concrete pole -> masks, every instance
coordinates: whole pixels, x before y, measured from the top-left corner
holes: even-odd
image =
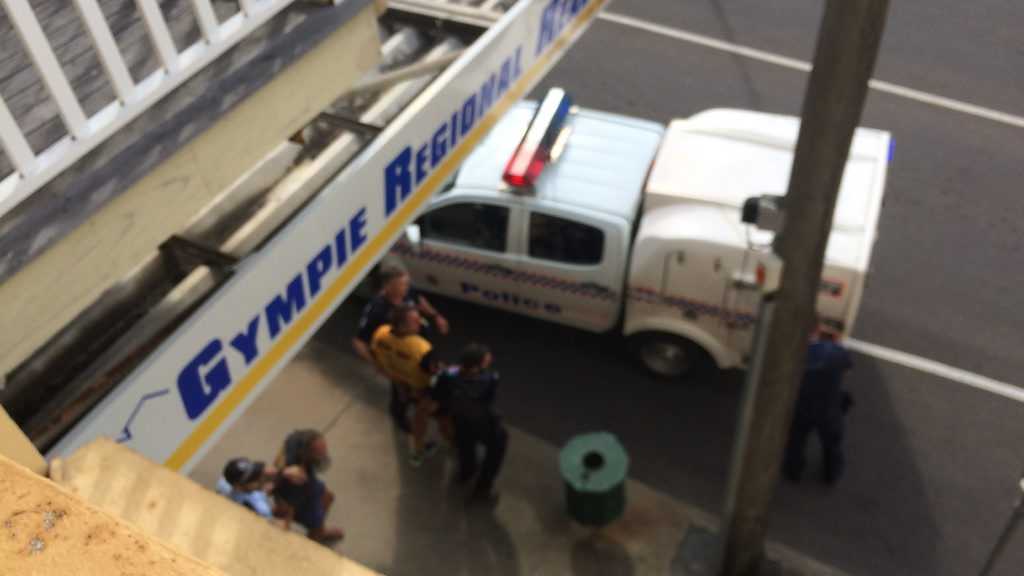
[[[723,523],[722,576],[752,576],[757,574],[763,555],[768,510],[778,483],[780,467],[805,358],[809,326],[813,314],[837,196],[854,130],[859,122],[880,43],[889,0],[828,0],[819,33],[814,63],[803,105],[802,120],[788,192],[784,202],[785,222],[775,241],[774,250],[784,263],[779,292],[775,295],[767,326],[760,327],[755,349],[764,357],[753,363],[741,415]]]

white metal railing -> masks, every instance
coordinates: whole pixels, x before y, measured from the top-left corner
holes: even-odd
[[[202,39],[182,51],[177,50],[166,21],[156,0],[135,0],[161,67],[140,82],[134,81],[97,0],[72,0],[116,97],[114,101],[91,116],[87,116],[59,62],[28,0],[0,0],[9,18],[46,89],[56,105],[67,135],[37,154],[0,95],[0,143],[14,171],[0,180],[0,217],[5,214],[53,178],[276,14],[295,0],[238,0],[239,12],[222,22],[218,20],[209,0],[190,0]]]

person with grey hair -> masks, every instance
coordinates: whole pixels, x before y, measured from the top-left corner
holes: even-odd
[[[352,340],[352,346],[358,356],[372,365],[376,365],[370,347],[373,336],[379,327],[388,323],[395,310],[402,306],[413,306],[419,311],[421,316],[430,322],[439,334],[446,335],[450,329],[447,319],[436,310],[426,298],[410,287],[410,279],[406,270],[393,266],[386,266],[381,269],[378,276],[381,288],[377,295],[368,302],[362,311],[356,336]],[[396,426],[406,433],[410,432],[410,425],[407,415],[409,407],[409,400],[403,396],[401,388],[392,381],[389,411]],[[424,336],[430,339],[430,332],[424,331]]]

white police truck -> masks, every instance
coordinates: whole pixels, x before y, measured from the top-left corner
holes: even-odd
[[[781,269],[770,250],[772,233],[741,222],[741,208],[748,198],[785,193],[799,127],[799,118],[740,110],[716,109],[664,124],[573,107],[566,92],[554,88],[541,103],[524,102],[509,110],[391,251],[410,272],[414,285],[427,291],[597,332],[621,329],[644,366],[665,378],[684,376],[712,363],[721,368],[742,366],[748,357],[760,299],[776,283]],[[820,317],[840,336],[852,330],[869,265],[884,192],[891,145],[890,133],[859,127],[854,136],[833,223],[817,305]]]

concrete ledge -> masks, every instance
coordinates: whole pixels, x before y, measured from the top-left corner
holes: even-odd
[[[73,493],[89,503],[130,522],[151,536],[165,542],[230,574],[257,576],[301,575],[306,576],[372,576],[373,572],[295,533],[285,531],[248,510],[178,474],[108,440],[99,440],[85,446],[63,462],[60,482]]]
[[[107,576],[113,574],[145,574],[149,576],[215,576],[223,573],[152,539],[136,528],[76,498],[55,484],[0,455],[0,565],[4,574],[47,576]]]

